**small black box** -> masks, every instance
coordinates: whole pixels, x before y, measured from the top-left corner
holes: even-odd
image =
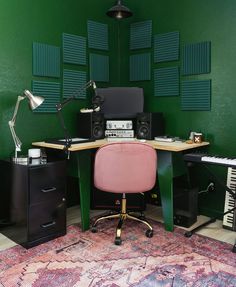
[[[185,189],[183,188],[179,188],[174,190],[174,224],[188,228],[189,227],[194,224],[197,220],[198,208],[198,188]]]

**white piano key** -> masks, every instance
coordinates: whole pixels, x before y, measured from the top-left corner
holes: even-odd
[[[207,156],[203,156],[201,159],[201,161],[206,162],[214,163],[223,164],[231,166],[232,164],[232,166],[236,166],[236,159],[225,158],[221,157]]]
[[[235,230],[235,226],[232,226],[235,224],[235,220],[234,219],[236,216],[236,210],[232,211],[228,214],[224,216],[223,221],[223,227],[227,227],[229,229]],[[227,186],[232,189],[230,190],[235,190],[236,186],[234,183],[236,180],[235,173],[236,175],[236,168],[229,167],[228,169],[227,176]],[[235,207],[235,200],[230,193],[226,191],[225,198],[225,203],[224,212],[226,212]]]

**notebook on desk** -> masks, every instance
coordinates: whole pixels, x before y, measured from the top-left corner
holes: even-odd
[[[96,140],[89,138],[71,138],[70,140],[69,138],[70,144],[76,144],[81,143],[92,142]],[[65,145],[66,143],[66,139],[46,139],[45,142],[48,143],[58,144]]]

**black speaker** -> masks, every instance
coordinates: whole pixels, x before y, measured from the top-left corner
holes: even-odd
[[[78,115],[78,119],[77,136],[83,138],[88,138],[98,140],[96,139],[101,139],[105,137],[104,126],[105,126],[104,121],[104,117],[102,113],[99,113],[93,112],[91,113],[79,113]]]
[[[163,136],[165,133],[165,129],[163,113],[155,112],[157,113],[151,113],[147,112],[149,113],[138,113],[137,115],[136,128],[136,137],[139,139],[145,139],[150,140],[154,139],[155,136]]]

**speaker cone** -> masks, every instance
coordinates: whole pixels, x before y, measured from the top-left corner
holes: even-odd
[[[146,138],[149,132],[149,126],[145,124],[142,124],[139,128],[137,132],[139,138]]]
[[[103,138],[103,127],[102,127],[99,125],[94,125],[93,130],[93,137],[94,139],[98,139]]]

